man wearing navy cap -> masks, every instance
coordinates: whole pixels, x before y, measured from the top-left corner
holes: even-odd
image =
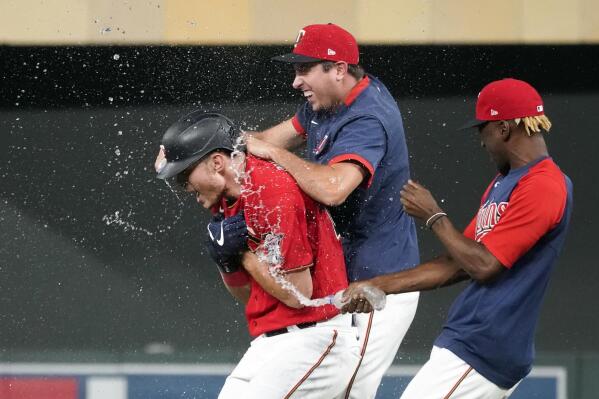
[[[471,282],[455,301],[440,335],[436,340],[429,360],[408,385],[401,399],[479,399],[500,399],[508,397],[523,378],[530,372],[534,356],[534,335],[542,301],[555,262],[564,242],[572,209],[572,183],[549,156],[542,130],[549,131],[551,124],[544,112],[544,104],[538,92],[526,82],[514,79],[504,79],[487,84],[480,93],[476,105],[476,117],[464,126],[478,128],[482,146],[489,152],[499,172],[491,182],[482,197],[479,210],[462,234],[456,230],[447,215],[423,186],[411,181],[402,190],[401,201],[406,212],[422,220],[434,232],[446,249],[445,254],[408,271],[377,277],[369,281],[352,284],[344,293],[350,301],[344,311],[367,310],[353,290],[365,284],[374,285],[389,294],[433,289],[467,279]]]
[[[273,60],[291,63],[295,70],[294,88],[301,92],[306,101],[292,118],[263,132],[247,135],[247,150],[256,156],[276,162],[293,176],[302,190],[314,199],[328,206],[343,242],[349,281],[358,281],[411,268],[420,262],[414,221],[398,204],[400,188],[409,180],[410,172],[402,118],[396,102],[385,86],[377,78],[366,74],[359,64],[359,51],[355,38],[348,32],[335,24],[318,24],[305,27],[299,31],[293,51]],[[418,301],[418,292],[388,296],[385,310],[356,316],[356,323],[360,332],[361,358],[347,387],[346,398],[373,399],[383,375],[392,362],[399,346],[414,317]],[[288,150],[307,145],[308,160],[301,159]]]

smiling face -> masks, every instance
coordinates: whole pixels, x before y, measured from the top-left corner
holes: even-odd
[[[331,110],[339,104],[343,100],[339,94],[339,86],[338,69],[335,65],[326,71],[322,63],[299,63],[294,65],[295,73],[295,78],[293,82],[293,88],[300,90],[315,112]]]

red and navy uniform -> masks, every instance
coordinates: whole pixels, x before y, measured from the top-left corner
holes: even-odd
[[[501,263],[505,268],[492,283],[482,284],[472,281],[454,302],[441,334],[434,345],[449,349],[491,382],[503,388],[510,388],[530,372],[534,354],[534,335],[542,301],[551,273],[564,242],[572,208],[572,182],[549,157],[544,157],[525,166],[512,170],[505,176],[499,175],[492,181],[482,198],[478,214],[464,231],[465,236],[483,244]]]
[[[419,263],[419,253],[414,220],[404,212],[399,200],[401,189],[408,179],[410,174],[407,150],[401,115],[396,102],[383,84],[369,74],[355,86],[343,103],[333,112],[314,112],[307,102],[299,109],[292,122],[297,132],[306,136],[308,155],[311,161],[329,165],[341,162],[354,162],[359,164],[369,173],[364,183],[353,192],[342,205],[329,209],[338,229],[343,238],[349,281],[361,280],[410,268]]]
[[[336,233],[331,219],[325,207],[313,200],[301,191],[295,181],[289,174],[272,163],[247,155],[246,162],[246,171],[247,177],[243,179],[241,196],[235,204],[224,209],[225,217],[230,217],[243,210],[250,237],[248,244],[252,252],[263,251],[265,239],[278,241],[280,253],[278,265],[283,273],[298,271],[309,267],[312,276],[313,298],[321,298],[346,288],[348,284],[341,245]],[[251,336],[301,323],[328,320],[340,312],[332,305],[295,309],[287,306],[269,294],[254,280],[250,278],[251,292],[245,311]]]

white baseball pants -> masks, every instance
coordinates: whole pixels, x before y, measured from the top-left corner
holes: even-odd
[[[488,380],[457,356],[447,349],[434,346],[432,350],[430,358],[411,381],[400,399],[507,399],[516,388],[518,384],[507,390],[499,387]]]
[[[254,339],[241,360],[231,374],[227,378],[218,399],[281,399],[286,398],[329,399],[341,397],[359,359],[359,346],[356,327],[352,327],[351,314],[337,316],[329,320],[305,329],[291,328],[289,332],[271,337],[260,336]]]
[[[384,374],[392,363],[399,347],[415,316],[419,298],[419,292],[387,295],[386,305],[383,310],[367,314],[355,314],[355,321],[360,335],[361,359],[348,385],[344,399],[371,399],[375,398],[377,390]]]

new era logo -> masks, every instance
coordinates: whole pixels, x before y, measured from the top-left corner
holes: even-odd
[[[543,105],[538,105],[537,108],[537,112],[543,112]]]
[[[498,111],[497,111],[493,109],[490,110],[490,115],[493,116],[494,116],[498,115]]]
[[[333,51],[335,50],[329,48],[327,51],[327,54],[330,55],[336,55],[336,51]]]

